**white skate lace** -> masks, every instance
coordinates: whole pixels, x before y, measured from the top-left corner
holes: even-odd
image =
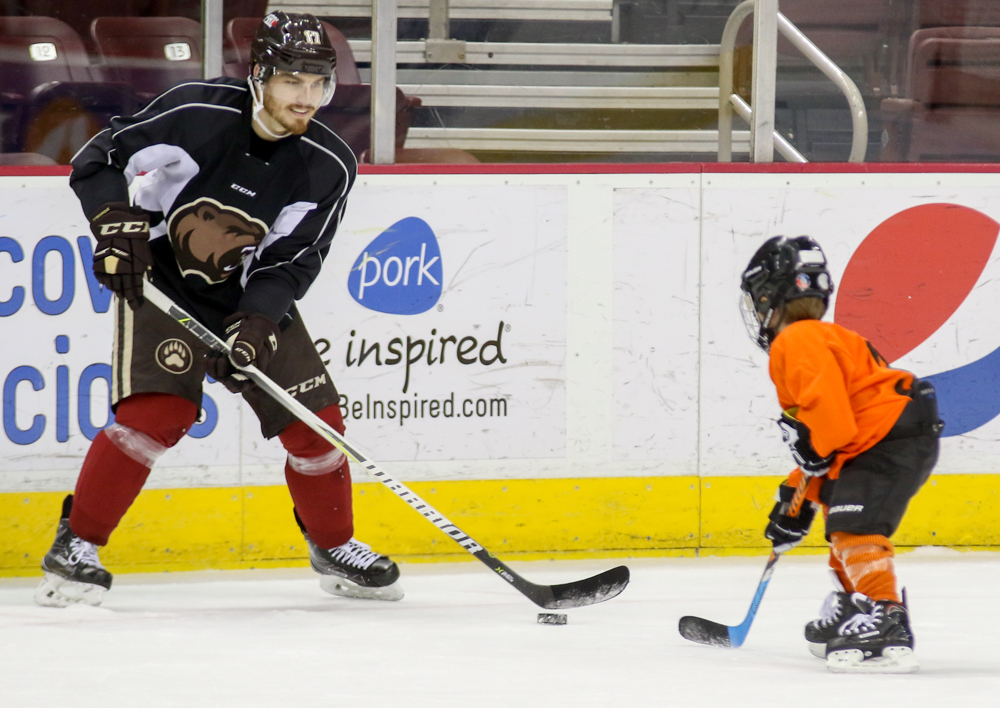
[[[837,622],[841,614],[841,607],[840,594],[837,592],[832,592],[826,598],[820,610],[820,618],[817,622],[820,627],[827,627]]]
[[[873,604],[871,614],[860,613],[850,618],[838,629],[838,633],[843,636],[876,630],[883,617],[884,613],[880,605]]]
[[[379,553],[372,551],[369,546],[352,538],[346,543],[334,549],[330,550],[332,560],[364,570],[368,568],[377,560],[382,557]]]
[[[74,565],[82,564],[93,566],[100,568],[104,568],[99,559],[96,545],[74,536],[70,542],[70,553],[68,559],[69,564]]]

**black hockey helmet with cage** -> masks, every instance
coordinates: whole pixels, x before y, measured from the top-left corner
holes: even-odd
[[[744,321],[752,340],[767,353],[776,334],[773,327],[776,310],[791,300],[808,297],[820,298],[826,307],[834,288],[824,253],[818,243],[809,236],[788,237],[778,236],[767,240],[752,257],[742,276],[741,288],[743,292],[742,307]]]
[[[276,11],[268,14],[259,25],[251,45],[251,75],[256,64],[262,68],[258,76],[264,82],[276,71],[294,73],[299,72],[330,77],[332,82],[336,65],[336,52],[322,23],[313,15]]]

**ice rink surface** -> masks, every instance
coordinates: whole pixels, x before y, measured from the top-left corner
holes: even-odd
[[[619,561],[512,562],[512,566],[533,582],[555,583],[577,579],[624,562],[632,569],[632,582],[622,595],[602,605],[570,610],[567,626],[537,625],[538,608],[478,563],[403,565],[406,599],[394,603],[348,600],[323,594],[309,569],[119,575],[101,608],[40,609],[32,602],[33,579],[0,579],[0,706],[11,708],[66,706],[150,708],[164,706],[304,707],[392,707],[572,706],[704,708],[854,706],[1000,706],[1000,555],[923,549],[897,557],[900,580],[907,586],[921,672],[911,675],[835,675],[808,652],[801,633],[830,589],[823,556],[787,557],[780,561],[748,638],[740,649],[721,649],[687,643],[677,632],[678,618],[689,613],[733,625],[743,619],[767,558],[639,559]]]

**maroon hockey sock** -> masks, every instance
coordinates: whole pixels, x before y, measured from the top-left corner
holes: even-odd
[[[76,486],[70,517],[70,526],[77,536],[97,545],[106,545],[110,536],[140,492],[150,472],[150,465],[137,460],[149,455],[154,459],[158,453],[176,444],[196,420],[198,408],[194,403],[174,395],[154,393],[144,393],[126,397],[117,407],[115,425],[120,429],[112,437],[103,429],[95,438],[87,454]],[[135,440],[136,434],[145,440]]]
[[[95,438],[86,456],[76,487],[70,517],[70,526],[75,534],[85,540],[98,545],[106,545],[112,532],[140,492],[151,469],[132,459],[118,448],[102,429]]]
[[[338,470],[319,475],[307,475],[295,471],[286,463],[285,476],[296,510],[311,540],[319,546],[326,549],[337,547],[348,541],[353,535],[353,515],[349,464],[345,460]]]
[[[287,427],[278,437],[290,455],[285,467],[286,481],[297,512],[311,540],[322,548],[333,548],[347,542],[353,535],[352,489],[349,463],[339,451],[299,420]],[[316,414],[341,434],[345,430],[339,406],[331,405]]]

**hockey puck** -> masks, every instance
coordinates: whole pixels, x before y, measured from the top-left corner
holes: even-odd
[[[566,614],[554,613],[538,613],[537,618],[537,623],[542,624],[563,625],[567,624],[568,617]]]

